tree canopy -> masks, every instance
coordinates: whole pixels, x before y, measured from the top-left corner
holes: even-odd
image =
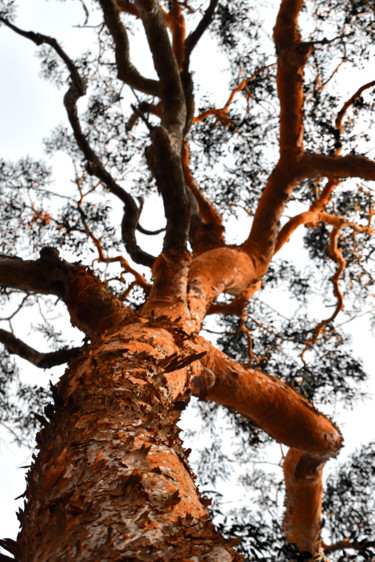
[[[0,160],[0,281],[3,310],[0,340],[4,348],[0,361],[0,421],[21,439],[32,439],[37,430],[71,407],[60,391],[72,383],[29,385],[20,377],[18,356],[46,370],[69,362],[72,370],[118,331],[138,324],[160,332],[159,355],[152,361],[167,374],[188,371],[188,383],[164,382],[177,409],[185,408],[192,394],[200,399],[192,405],[207,436],[194,463],[203,494],[211,495],[209,511],[223,537],[239,537],[238,551],[249,560],[298,559],[367,560],[374,559],[374,501],[369,487],[375,478],[373,442],[336,467],[327,480],[321,511],[321,475],[325,462],[337,454],[343,443],[337,426],[311,406],[315,402],[331,416],[338,407],[354,407],[366,394],[367,373],[351,348],[344,323],[364,315],[374,317],[373,182],[375,178],[375,155],[372,139],[375,77],[367,75],[374,55],[375,9],[371,1],[354,0],[254,2],[247,1],[77,0],[82,9],[74,46],[64,45],[64,38],[19,25],[22,1],[0,0],[0,32],[11,30],[27,50],[36,47],[43,78],[62,91],[67,118],[44,139],[45,159]],[[248,494],[247,504],[225,514],[215,482],[226,477],[238,478]],[[291,447],[283,461],[286,491],[286,515],[283,523],[284,483],[261,464],[274,440]],[[61,181],[51,163],[62,152],[72,180]],[[42,352],[28,343],[24,323],[46,343]],[[220,67],[220,82],[211,83],[203,76],[215,65]],[[18,544],[2,543],[20,561],[22,538]],[[147,357],[144,348],[131,351],[140,363]],[[178,494],[169,500],[168,508],[179,504]],[[42,453],[45,440],[41,431],[37,443]],[[233,459],[245,468],[231,471]],[[172,334],[177,351],[168,342],[166,333]],[[185,429],[186,439],[193,439],[192,431]],[[72,335],[70,323],[81,331]],[[229,447],[225,434],[232,430]]]

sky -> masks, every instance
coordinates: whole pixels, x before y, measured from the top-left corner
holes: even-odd
[[[66,122],[65,111],[62,104],[63,90],[58,91],[40,78],[39,60],[35,57],[36,48],[33,44],[0,26],[0,66],[3,78],[0,90],[0,154],[7,158],[19,158],[28,154],[37,158],[43,154],[43,140],[49,133],[52,128],[62,121]],[[28,30],[40,31],[63,39],[64,45],[74,52],[78,39],[82,37],[82,31],[70,26],[84,21],[84,14],[79,2],[57,2],[38,0],[24,0],[19,2],[19,17],[18,24]],[[19,468],[29,463],[31,453],[28,449],[7,445],[3,438],[0,442],[0,537],[15,537],[17,527],[14,498],[20,495],[24,490],[24,470]],[[352,412],[338,412],[337,417],[346,442],[346,452],[351,452],[359,443],[359,437],[364,441],[375,438],[375,413],[374,402],[370,402],[366,405],[361,405]],[[373,357],[373,349],[374,343],[369,334],[369,327],[363,319],[354,321],[345,327],[352,336],[356,352],[363,360],[367,370],[372,376],[369,393],[375,395],[375,375]],[[207,85],[217,84],[221,77],[220,62],[215,65],[211,63],[209,68],[197,68],[198,80],[206,80]],[[62,155],[54,160],[60,182],[69,181],[69,169],[66,165],[66,161]],[[204,45],[206,60],[217,60],[218,56],[212,44],[208,40]],[[141,60],[144,65],[142,45],[139,45],[133,55],[134,61]],[[32,376],[41,376],[39,371],[23,362],[26,372]],[[151,61],[145,64],[151,74]],[[0,438],[4,435],[0,429]],[[289,252],[287,247],[282,251]],[[239,237],[242,232],[238,230]]]

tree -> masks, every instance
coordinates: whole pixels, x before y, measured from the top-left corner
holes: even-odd
[[[372,293],[371,196],[363,182],[375,181],[375,161],[371,159],[369,140],[347,117],[372,114],[371,99],[366,97],[375,84],[370,81],[344,98],[334,79],[344,61],[350,66],[369,57],[374,15],[370,2],[324,3],[281,0],[273,33],[274,52],[263,38],[258,6],[214,0],[203,10],[198,2],[100,0],[83,9],[96,25],[96,44],[74,60],[55,38],[17,26],[12,0],[1,1],[1,23],[39,48],[43,75],[66,90],[64,101],[70,128],[58,127],[46,142],[47,153],[63,150],[74,164],[74,190],[56,193],[50,187],[50,172],[44,163],[26,159],[18,163],[1,162],[3,233],[0,278],[4,299],[22,299],[18,309],[57,297],[85,338],[83,345],[40,353],[3,328],[0,337],[5,349],[45,369],[68,361],[70,367],[51,390],[53,402],[35,417],[44,426],[37,436],[38,452],[28,473],[25,510],[20,513],[21,529],[17,542],[2,541],[17,560],[243,560],[233,548],[234,542],[219,535],[210,521],[206,501],[196,489],[176,423],[192,395],[237,411],[265,430],[273,439],[290,447],[284,461],[286,509],[283,530],[294,559],[325,559],[324,551],[368,546],[356,540],[323,546],[320,538],[323,466],[340,451],[343,439],[334,424],[308,401],[322,388],[349,396],[345,387],[365,376],[348,353],[335,321],[345,304],[350,315],[358,312],[357,301]],[[192,57],[209,28],[226,54],[232,76],[227,102],[220,109],[203,96],[196,109],[197,87],[191,67]],[[304,307],[304,313],[277,332],[257,299],[260,292],[287,281],[291,297]],[[205,317],[214,314],[236,321],[237,340],[246,336],[248,357],[232,358],[200,334]],[[140,225],[144,197],[156,191],[161,195],[165,216],[162,247],[157,257],[137,243],[136,231],[151,237],[155,232]],[[320,281],[276,256],[301,225],[306,227],[305,244]],[[142,25],[157,75],[149,79],[131,63],[129,37]],[[240,201],[252,218],[249,235],[237,245],[225,240],[225,218]],[[333,313],[316,323],[305,314],[319,285],[335,295]],[[288,345],[299,353],[299,366],[287,375]],[[124,207],[120,229],[109,203],[114,198]],[[318,357],[323,379],[317,382],[312,368]],[[47,323],[45,333],[56,343],[60,338]],[[11,418],[14,406],[5,401],[5,414]],[[252,346],[252,334],[259,328],[262,333]],[[250,314],[254,305],[264,323]],[[7,359],[4,376],[10,377],[11,369]],[[80,98],[87,100],[85,108],[77,107]],[[56,195],[64,205],[49,203]]]

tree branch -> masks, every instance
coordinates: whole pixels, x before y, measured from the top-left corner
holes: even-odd
[[[114,296],[110,292],[97,277],[83,266],[73,265],[59,258],[58,250],[46,247],[40,251],[41,257],[35,261],[25,261],[17,257],[0,256],[0,285],[25,291],[58,295],[68,307],[72,323],[92,338],[98,337],[117,322],[121,322],[133,312]]]
[[[273,255],[278,235],[282,213],[295,187],[300,180],[297,174],[299,160],[303,152],[303,107],[304,101],[303,84],[304,67],[311,52],[312,46],[301,41],[301,35],[298,23],[299,14],[303,4],[303,0],[282,0],[274,30],[274,41],[278,57],[277,86],[280,105],[280,159],[268,180],[266,187],[260,199],[249,236],[243,247],[245,251],[262,253],[257,258],[263,261],[263,268],[265,272]]]
[[[55,39],[38,33],[23,31],[8,21],[1,19],[5,24],[18,34],[25,37],[38,45],[47,44],[52,47],[68,68],[71,80],[71,84],[64,97],[64,103],[77,145],[82,151],[87,161],[87,170],[89,174],[94,175],[99,179],[104,182],[110,192],[117,196],[124,204],[124,214],[123,225],[125,224],[127,230],[122,229],[124,243],[129,254],[135,262],[151,267],[155,258],[140,248],[136,241],[135,234],[140,212],[134,199],[129,193],[116,183],[114,179],[105,168],[93,149],[91,147],[85,135],[82,130],[77,110],[77,103],[78,99],[86,94],[87,87],[85,82],[82,78],[73,62]]]
[[[277,83],[280,106],[280,155],[289,150],[294,154],[303,149],[303,105],[304,101],[303,88],[303,73],[305,64],[312,49],[310,44],[302,43],[298,20],[299,14],[303,4],[303,0],[282,0],[274,30],[274,40],[278,57]]]
[[[161,100],[162,108],[162,124],[166,129],[170,137],[173,149],[177,151],[181,149],[182,135],[186,120],[186,110],[183,90],[180,77],[179,66],[171,44],[169,39],[164,16],[159,4],[156,0],[136,0],[135,3],[144,26],[149,46],[153,57],[154,63],[160,82],[160,91],[159,96]]]
[[[194,352],[205,350],[207,354],[200,359],[201,368],[196,363],[192,367],[194,375],[191,380],[192,393],[202,399],[211,400],[238,411],[253,421],[279,442],[291,447],[284,463],[284,469],[286,488],[286,513],[284,523],[284,529],[289,542],[297,544],[301,552],[306,550],[314,555],[321,554],[320,527],[322,487],[322,472],[324,464],[329,458],[336,456],[342,444],[342,438],[336,427],[293,389],[278,379],[246,367],[231,359],[201,338],[196,338]]]
[[[194,253],[198,255],[213,248],[225,245],[224,238],[224,228],[222,218],[220,214],[214,206],[204,195],[197,185],[191,171],[189,159],[189,147],[188,142],[185,138],[183,142],[181,159],[185,182],[189,189],[193,200],[190,206],[191,221],[189,238]]]
[[[130,56],[129,43],[127,33],[121,21],[119,8],[116,0],[99,0],[103,12],[106,25],[112,37],[115,44],[115,53],[118,73],[118,77],[131,87],[150,95],[159,96],[159,83],[155,80],[144,78],[133,65],[130,61]]]
[[[218,3],[218,0],[210,0],[210,3],[204,15],[197,26],[195,30],[189,35],[185,41],[184,52],[184,57],[182,67],[184,72],[188,72],[190,63],[190,57],[193,50],[209,26],[213,19],[214,14],[216,7]]]
[[[298,173],[300,180],[307,178],[313,178],[323,176],[336,178],[359,177],[366,180],[375,181],[375,162],[364,156],[351,155],[343,156],[327,156],[305,152],[302,157],[298,167]]]
[[[15,354],[28,361],[40,368],[45,369],[53,367],[68,362],[76,357],[81,350],[81,347],[77,347],[68,349],[63,349],[56,351],[43,353],[39,352],[28,345],[21,340],[17,338],[10,332],[0,329],[0,341],[5,347],[10,354]]]

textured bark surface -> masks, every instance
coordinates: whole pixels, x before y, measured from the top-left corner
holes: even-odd
[[[232,549],[232,542],[219,537],[210,522],[205,502],[197,492],[176,423],[191,394],[237,410],[268,432],[275,440],[290,447],[284,463],[286,510],[284,529],[287,541],[313,556],[322,556],[320,530],[323,465],[341,449],[342,438],[336,427],[293,389],[267,374],[234,361],[198,335],[207,313],[236,314],[244,325],[246,303],[259,289],[273,257],[300,225],[317,225],[320,221],[331,227],[328,254],[337,266],[331,281],[337,304],[332,316],[317,326],[307,348],[342,309],[343,299],[338,282],[346,264],[337,239],[342,228],[370,234],[371,209],[367,227],[326,211],[330,198],[342,176],[375,180],[375,162],[359,155],[341,156],[339,147],[332,155],[307,153],[304,147],[304,70],[314,45],[303,41],[298,23],[303,0],[281,0],[273,35],[277,61],[276,85],[279,104],[279,159],[265,183],[247,239],[239,246],[226,245],[222,216],[197,185],[190,163],[188,132],[193,124],[213,115],[226,126],[232,123],[227,111],[235,96],[258,74],[276,63],[262,67],[235,87],[223,109],[210,109],[195,116],[193,77],[189,70],[191,53],[212,20],[218,1],[211,0],[196,28],[187,36],[185,22],[186,2],[170,2],[167,10],[156,0],[98,0],[106,29],[113,43],[113,63],[122,84],[152,97],[152,101],[140,100],[124,127],[128,133],[141,118],[149,134],[144,157],[162,197],[166,221],[163,249],[157,258],[138,247],[135,233],[143,205],[113,178],[108,160],[97,153],[82,123],[76,102],[88,92],[81,70],[53,37],[20,29],[1,15],[0,21],[15,33],[37,45],[47,45],[64,66],[70,79],[63,103],[86,172],[125,207],[120,231],[125,249],[134,262],[152,268],[152,285],[121,256],[115,257],[89,229],[82,206],[84,196],[78,179],[79,213],[84,232],[97,249],[99,264],[120,263],[122,281],[128,273],[146,293],[142,308],[133,311],[87,268],[61,260],[56,248],[42,247],[39,260],[29,261],[0,254],[0,285],[19,291],[57,296],[66,305],[72,324],[80,329],[91,344],[78,349],[41,354],[6,330],[0,330],[0,341],[12,352],[43,368],[71,359],[71,365],[54,390],[54,405],[46,408],[45,427],[38,436],[39,451],[28,474],[25,511],[20,514],[22,528],[13,553],[19,562],[152,560],[229,562],[243,559]],[[140,19],[154,63],[157,79],[146,78],[131,64],[128,34],[122,17],[124,13]],[[279,226],[289,200],[302,180],[328,177],[328,181],[309,208]],[[341,109],[334,124],[339,138],[346,110],[373,82],[367,83]],[[235,297],[217,302],[219,295]],[[133,284],[121,295],[125,300]]]
[[[168,358],[179,351],[178,332],[168,331],[161,326],[153,327],[145,321],[129,324],[105,337],[98,345],[88,347],[72,365],[54,391],[55,407],[50,424],[38,436],[40,452],[28,475],[27,506],[22,516],[23,529],[18,540],[18,559],[22,561],[87,560],[238,560],[242,559],[218,535],[210,522],[206,508],[196,489],[176,424],[186,400],[185,392],[188,374],[187,367],[168,373]]]

